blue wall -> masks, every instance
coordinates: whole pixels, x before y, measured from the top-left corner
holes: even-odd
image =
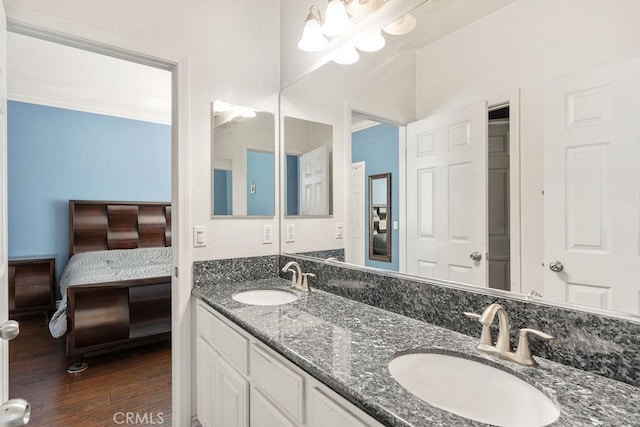
[[[365,265],[378,268],[382,268],[397,271],[399,264],[398,256],[399,250],[399,231],[392,228],[393,221],[398,221],[399,205],[399,130],[395,125],[381,124],[352,134],[352,163],[366,161],[365,172],[367,189],[365,193],[365,224],[369,223],[369,193],[368,188],[369,176],[384,173],[391,173],[391,200],[391,222],[388,226],[392,231],[392,262],[386,262],[370,260],[368,256],[369,239],[368,226],[365,238],[366,249],[365,254]]]
[[[58,278],[68,258],[68,199],[83,199],[127,201],[171,201],[171,126],[19,102],[8,101],[8,243],[10,256],[57,255],[56,263]]]
[[[247,150],[247,215],[258,215],[271,216],[275,215],[275,157],[274,153]],[[252,194],[250,189],[253,182],[256,186],[256,192]]]
[[[214,215],[232,215],[232,171],[226,170],[214,169],[213,183],[214,187]]]
[[[286,215],[299,215],[299,169],[300,157],[296,155],[286,155],[286,183],[285,187],[286,197]]]

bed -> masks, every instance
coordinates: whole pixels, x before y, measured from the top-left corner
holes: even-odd
[[[58,310],[52,318],[49,327],[53,336],[66,335],[67,356],[73,359],[69,372],[79,372],[88,368],[83,357],[170,339],[171,329],[171,203],[95,201],[71,200],[69,204],[69,259],[60,281],[62,300]]]

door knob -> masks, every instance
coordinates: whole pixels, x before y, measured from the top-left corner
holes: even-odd
[[[31,411],[29,403],[23,399],[12,399],[0,405],[0,427],[21,427],[29,423],[30,417],[30,411]]]
[[[6,340],[11,340],[15,338],[19,333],[19,325],[17,321],[12,320],[8,320],[0,325],[0,338]]]
[[[482,260],[482,254],[479,252],[474,252],[470,254],[470,259],[477,262]]]
[[[550,270],[557,273],[561,272],[564,268],[563,264],[559,261],[552,261],[549,265]]]

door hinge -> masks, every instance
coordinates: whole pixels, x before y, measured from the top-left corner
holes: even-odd
[[[179,270],[177,266],[175,266],[174,269],[174,274],[177,279],[179,276]]]

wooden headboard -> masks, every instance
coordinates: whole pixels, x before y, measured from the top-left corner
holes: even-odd
[[[121,249],[128,249],[154,247],[171,247],[171,204],[167,202],[134,202],[69,200],[69,252],[70,256],[82,252]]]

